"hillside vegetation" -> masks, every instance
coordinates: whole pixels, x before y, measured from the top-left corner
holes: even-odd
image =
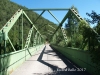
[[[11,18],[18,9],[24,9],[22,10],[26,9],[24,10],[29,9],[25,7],[17,4],[13,2],[12,2],[9,0],[1,0],[0,3],[0,29],[5,25],[7,21]],[[41,16],[34,24],[34,22],[39,15],[40,14],[35,13],[37,12],[31,11],[25,11],[28,16],[36,27],[45,38],[45,39],[50,37],[47,33],[48,30],[52,30],[50,31],[54,30],[50,27],[48,26],[50,25],[55,28],[58,26],[52,22],[51,22],[43,17]],[[20,43],[19,40],[19,35],[21,34],[18,34],[22,31],[19,32],[19,25],[23,24],[21,23],[21,19],[18,19],[18,20],[8,34],[10,38],[12,43],[13,43],[14,46],[17,46],[15,45]],[[24,35],[23,34],[24,38],[24,44],[25,46],[25,42],[28,35],[29,29],[30,31],[31,26],[27,20],[26,19],[26,18],[23,19],[24,31],[23,29]],[[8,41],[7,43],[7,48],[8,48],[6,52],[9,52],[9,50],[13,50],[10,44],[9,43]],[[4,42],[2,43],[0,49],[1,47],[1,50],[0,54],[3,54],[4,52]],[[35,36],[35,32],[36,32],[34,29],[34,34]]]

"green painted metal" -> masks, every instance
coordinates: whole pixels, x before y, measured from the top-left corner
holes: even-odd
[[[32,46],[34,46],[34,29],[33,27],[32,38],[31,36],[32,40]]]
[[[68,8],[38,8],[36,9],[25,9],[25,11],[40,11],[45,10],[49,11],[47,10],[58,11],[56,10],[60,11],[64,11],[65,9],[65,11],[70,9]]]
[[[40,46],[41,42],[41,35],[39,39],[40,40],[39,43]]]
[[[21,50],[9,53],[2,55],[0,55],[0,75],[9,75],[21,65],[22,65],[23,61],[24,63],[26,59],[27,61],[31,56],[30,55],[25,49],[23,49]],[[42,45],[39,45],[35,47],[29,48],[29,52],[31,53],[31,55],[35,55],[36,52],[40,50],[39,48],[43,49],[44,47],[43,43]],[[26,51],[26,55],[25,53]]]
[[[91,57],[89,52],[77,49],[78,48],[72,48],[64,47],[60,47],[52,45],[53,49],[54,48],[68,58],[82,68],[85,68],[86,70],[87,71],[93,75],[93,74],[96,70],[96,66],[95,68],[96,65],[92,62],[91,61]]]
[[[39,33],[37,36],[37,45],[39,45]]]
[[[6,40],[4,40],[4,55],[6,52]]]
[[[55,18],[55,20],[59,23],[60,23],[56,17],[52,14],[50,10],[47,11]]]
[[[67,36],[65,32],[64,28],[61,27],[61,28],[63,35],[66,45],[68,40],[67,37]],[[56,17],[48,10],[49,13],[54,17],[56,21],[60,24],[60,23]]]
[[[21,24],[22,20],[22,17],[20,15],[19,20],[19,49],[22,49],[22,38],[23,40],[22,35],[23,34],[22,31],[23,31],[22,26],[22,22]]]
[[[40,37],[41,35],[42,39],[43,37],[34,25],[27,15],[23,10],[24,9],[19,9],[11,18],[4,26],[0,31],[0,42],[1,44],[4,40],[4,53],[6,53],[6,42],[8,39],[14,51],[16,51],[16,50],[13,45],[11,41],[8,36],[8,33],[10,30],[14,25],[17,20],[19,20],[19,24],[20,22],[19,27],[19,43],[20,49],[23,49],[23,17],[24,15],[25,17],[29,22],[32,26],[30,30],[29,31],[28,36],[26,41],[25,46],[24,48],[28,50],[29,52],[28,48],[30,41],[33,30],[33,28],[36,30]],[[35,21],[35,23],[38,19],[45,11],[43,11]]]
[[[8,39],[14,51],[16,51],[16,50],[13,45],[9,37],[8,38]]]
[[[83,18],[81,18],[79,14],[73,9],[69,9],[69,12],[73,14],[76,18],[78,21],[83,21],[88,24]],[[98,34],[92,27],[91,29],[94,33],[98,35]]]
[[[34,46],[36,46],[37,35],[38,33],[37,31],[34,38]]]
[[[29,32],[26,42],[25,47],[23,48],[28,48],[30,41],[30,40],[32,33],[33,27],[32,27]]]
[[[74,9],[69,9],[69,12],[76,17],[76,19],[80,22],[80,21],[84,21],[88,25],[88,23],[83,18],[80,17],[80,15]],[[93,32],[94,32],[97,36],[100,35],[93,28],[90,27]],[[84,46],[83,47],[85,47],[86,46],[86,44],[84,44]],[[100,41],[97,38],[98,42]],[[82,47],[82,45],[81,46]],[[73,42],[73,41],[72,41]],[[86,43],[86,42],[85,43]],[[74,45],[74,44],[73,44]]]
[[[38,44],[39,46],[40,44],[40,36],[38,36],[38,41],[39,39]]]
[[[39,34],[40,35],[42,36],[43,39],[43,37],[34,25],[25,12],[23,10],[23,13],[24,15],[31,25],[33,25],[33,27]]]
[[[6,41],[8,38],[8,33],[9,31],[15,23],[19,17],[22,13],[22,10],[20,8],[12,17],[4,26],[0,31],[0,35],[3,37],[0,37],[1,39],[5,38]],[[4,33],[4,34],[3,35],[3,33]],[[1,41],[2,43],[2,40]]]
[[[23,10],[22,12],[22,50],[23,48]]]
[[[69,10],[68,12],[63,19],[57,28],[53,34],[51,38],[53,37],[56,32],[57,32],[59,28],[61,28],[62,25],[68,17],[69,13]]]
[[[18,56],[18,61],[20,57],[23,59],[24,57],[26,58],[22,61],[24,61],[31,56],[32,56],[32,51],[31,51],[29,46],[31,39],[32,37],[33,39],[33,48],[36,48],[37,49],[41,47],[39,46],[45,42],[44,38],[37,29],[34,24],[37,22],[37,21],[45,11],[48,11],[55,19],[59,24],[59,27],[58,25],[57,29],[52,26],[49,23],[48,26],[50,27],[55,30],[53,31],[55,32],[52,32],[48,30],[51,33],[46,33],[52,36],[50,37],[53,38],[54,41],[54,39],[53,36],[57,38],[56,35],[57,35],[57,31],[61,28],[66,44],[67,42],[67,38],[64,28],[62,28],[62,25],[69,16],[69,14],[71,14],[75,16],[78,21],[82,21],[82,20],[86,22],[86,21],[82,19],[79,15],[74,9],[70,9],[62,8],[63,9],[57,8],[52,8],[54,9],[49,8],[49,9],[30,9],[25,11],[32,11],[30,10],[39,11],[43,10],[42,11],[42,13],[38,16],[34,22],[32,22],[25,12],[24,13],[23,9],[19,9],[11,18],[4,26],[0,31],[0,45],[4,40],[4,53],[6,53],[6,41],[9,40],[10,43],[14,51],[16,51],[16,52],[13,53],[15,54],[10,53],[12,54],[7,54],[8,57],[8,55],[12,57],[11,58],[12,60],[10,61],[14,63],[14,61],[16,65],[17,64],[15,60],[17,59],[13,58]],[[17,20],[21,21],[20,22],[20,25],[19,30],[20,28],[19,32],[22,34],[19,35],[19,39],[21,39],[18,41],[22,41],[20,43],[21,47],[21,51],[17,51],[16,50],[13,45],[10,39],[9,38],[8,33],[10,30],[14,25]],[[81,53],[79,51],[80,55],[79,55],[76,53],[73,52],[75,51],[65,50],[67,48],[62,49],[64,48],[59,48],[57,47],[59,51],[71,59],[75,62],[79,64],[80,66],[85,65],[85,66],[87,65],[82,62],[83,61],[77,60],[76,62],[75,57],[76,57],[80,59],[82,58],[80,58]],[[25,45],[25,47],[23,47],[23,38],[24,40],[23,35],[23,18],[25,17],[27,19],[31,26],[30,30],[29,31],[27,39]],[[57,18],[50,12],[53,11],[67,11],[68,9],[68,11],[64,17],[60,23]],[[0,63],[0,65],[2,65],[1,62],[4,62],[6,58],[6,56],[5,58],[6,54],[3,56],[4,58]],[[94,30],[91,28],[97,35],[99,34]],[[86,62],[88,61],[84,59],[86,58],[82,59],[82,60]],[[2,66],[3,68],[7,68],[8,67]],[[70,55],[66,55],[66,53],[69,54],[70,52]],[[2,58],[2,54],[1,56],[0,54],[0,58]],[[34,31],[36,31],[35,35],[34,33]],[[22,56],[23,54],[26,56]],[[9,65],[12,66],[12,64]],[[13,66],[14,68],[16,67],[14,66]],[[35,36],[33,37],[34,34]],[[27,56],[28,54],[28,58]],[[79,57],[77,57],[78,55]],[[19,19],[20,18],[22,19]],[[60,49],[62,50],[59,50]]]
[[[36,22],[41,16],[41,14],[42,16],[45,11],[44,9],[42,12],[36,19],[33,23],[37,23]]]
[[[39,38],[39,46],[41,43],[41,35]]]

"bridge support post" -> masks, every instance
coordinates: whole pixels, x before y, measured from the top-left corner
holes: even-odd
[[[6,52],[6,40],[4,40],[4,55]]]
[[[22,12],[22,50],[23,48],[23,10]]]
[[[34,45],[34,27],[32,33],[31,39],[32,37],[32,48]]]
[[[19,49],[23,49],[23,12],[22,14],[19,18]]]

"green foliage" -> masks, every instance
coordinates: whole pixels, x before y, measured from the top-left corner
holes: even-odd
[[[75,43],[75,48],[80,48],[81,44],[82,44],[83,36],[80,34],[76,34]]]
[[[79,24],[79,28],[78,26],[79,30],[79,33],[83,35],[84,38],[86,38],[90,36],[92,31],[91,31],[90,27],[85,21],[81,21]]]
[[[72,47],[72,43],[71,39],[72,38],[68,39],[67,47]]]
[[[97,36],[100,35],[100,14],[95,13],[97,12],[92,11],[92,13],[87,13],[88,16],[91,17],[92,20],[87,19],[87,21],[91,23],[92,24],[96,23],[97,25],[97,26],[93,28],[97,31],[95,32],[98,32],[98,35],[93,32],[90,34],[90,38],[91,36],[90,41],[90,51],[92,59],[92,62],[96,64],[96,69],[98,70],[95,71],[95,75],[100,75],[100,57],[99,59],[100,55],[100,42],[98,42],[100,39],[97,39]]]
[[[17,4],[13,2],[12,2],[9,0],[1,0],[0,3],[0,30],[5,24],[13,15],[18,9],[24,9],[22,10],[29,9],[25,7]],[[35,23],[35,21],[39,15],[35,12],[33,11],[25,11],[25,12],[31,20],[36,27],[45,38],[45,39],[48,38],[49,40],[50,36],[50,35],[47,34],[48,30],[49,30],[53,31],[54,30],[47,25],[49,24],[54,27],[56,28],[58,26],[52,22],[51,22],[43,17],[41,16]],[[20,44],[22,40],[21,37],[20,32],[21,34],[21,29],[20,29],[22,24],[21,21],[22,20],[21,17],[20,17],[13,27],[9,32],[8,34],[11,41],[16,49],[19,50],[20,48]],[[26,39],[28,35],[29,31],[31,27],[30,23],[27,21],[25,17],[23,19],[24,24],[23,22],[24,31],[23,29],[24,36],[23,34],[24,39],[23,42],[24,40],[24,44],[25,46]],[[10,44],[11,43],[7,43],[7,49],[6,47],[7,51],[5,52],[12,52],[10,51],[14,49],[10,49],[12,48]],[[0,54],[3,54],[4,52],[4,44],[3,41],[0,45],[1,50]],[[30,45],[32,46],[32,42],[34,41],[31,41]],[[35,35],[35,31],[36,33],[35,29],[33,34]],[[8,47],[9,44],[9,49]],[[20,24],[20,28],[19,26]]]
[[[58,45],[62,47],[65,47],[66,46],[65,41],[66,40],[63,40],[59,42]]]
[[[81,43],[75,40],[76,38],[77,40],[77,35],[79,34],[78,31],[78,23],[77,25],[78,22],[76,18],[73,14],[69,14],[68,19],[68,21],[66,25],[67,34],[68,38],[71,38],[67,40],[69,40],[68,45],[68,46],[75,47],[79,47],[79,45],[77,45]],[[77,8],[73,6],[70,8],[73,9],[77,12],[79,13]],[[68,28],[67,29],[67,27],[68,27]]]

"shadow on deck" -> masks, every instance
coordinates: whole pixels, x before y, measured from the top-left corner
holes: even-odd
[[[85,68],[82,72],[81,68],[74,63],[69,61],[68,57],[67,59],[64,55],[62,55],[57,51],[55,51],[57,50],[51,47],[53,50],[52,51],[50,50],[45,51],[46,47],[46,45],[43,50],[37,60],[38,61],[45,65],[49,67],[54,71],[49,73],[43,74],[36,73],[33,75],[91,75],[85,71]],[[61,59],[67,66],[67,67],[62,69],[57,66],[53,65],[49,63],[45,62],[45,60],[42,60],[43,54],[52,55],[57,57]],[[48,54],[51,53],[57,53],[55,55],[53,54]],[[56,60],[51,60],[54,61]],[[48,61],[49,61],[49,60],[48,59]],[[77,66],[77,67],[76,68],[76,66]]]

